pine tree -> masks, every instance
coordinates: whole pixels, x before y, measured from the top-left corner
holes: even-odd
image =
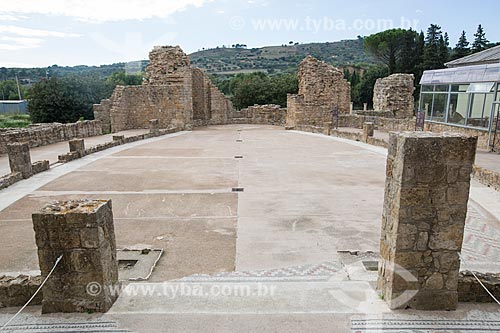
[[[425,44],[423,58],[423,66],[425,70],[434,69],[438,69],[443,68],[446,61],[444,58],[446,54],[444,50],[446,43],[443,36],[440,26],[435,24],[431,24],[427,31],[427,34],[425,40]]]
[[[440,62],[444,63],[448,62],[449,58],[449,38],[447,33],[445,33],[444,36],[445,37],[441,36],[439,40],[439,56]]]
[[[477,31],[474,35],[475,39],[472,45],[472,53],[474,53],[482,51],[488,48],[489,41],[486,39],[484,29],[480,23],[477,30]]]
[[[462,33],[453,51],[453,55],[452,58],[454,59],[458,59],[466,56],[470,54],[469,42],[468,42],[465,31],[462,31]]]

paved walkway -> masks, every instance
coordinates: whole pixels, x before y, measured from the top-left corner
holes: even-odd
[[[68,141],[64,141],[40,147],[31,148],[30,151],[32,163],[38,161],[45,160],[49,160],[50,164],[54,163],[58,161],[58,156],[69,151]],[[112,135],[125,135],[125,137],[133,136],[143,134],[149,132],[149,130],[141,129],[136,130],[128,130],[116,133],[84,138],[85,144],[87,148],[100,144],[112,141]],[[0,154],[0,176],[10,173],[9,163],[7,154]]]
[[[188,296],[167,299],[164,295],[136,296],[122,295],[110,314],[100,319],[119,323],[117,327],[142,332],[157,332],[187,330],[249,331],[256,330],[273,330],[349,331],[352,325],[381,325],[364,315],[374,315],[388,324],[397,318],[398,313],[390,312],[371,287],[377,273],[367,273],[358,262],[346,259],[345,251],[378,252],[385,176],[386,149],[357,142],[320,135],[289,131],[269,126],[232,125],[199,128],[192,132],[182,132],[112,148],[57,167],[0,191],[0,272],[30,272],[39,268],[30,214],[52,200],[84,198],[112,198],[118,247],[147,247],[162,248],[166,251],[146,285],[162,287],[162,282],[185,283],[191,288],[248,286],[252,297]],[[463,254],[476,269],[495,270],[499,265],[498,238],[500,234],[500,193],[473,181]],[[494,320],[500,313],[489,305],[461,306],[458,312],[433,314],[417,313],[405,324],[409,332],[422,319],[454,319],[460,328],[472,319]],[[276,295],[261,297],[253,292],[276,286]],[[31,308],[24,324],[37,323],[37,308]],[[54,316],[48,322],[56,322],[63,317]],[[0,310],[0,323],[7,315]],[[242,188],[244,192],[231,192],[236,187]]]

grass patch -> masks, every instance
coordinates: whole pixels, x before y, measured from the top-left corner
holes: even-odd
[[[29,115],[25,114],[0,114],[0,128],[21,128],[26,127],[31,124],[31,120]]]

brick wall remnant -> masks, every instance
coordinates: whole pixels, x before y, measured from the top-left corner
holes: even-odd
[[[12,173],[19,172],[25,180],[33,175],[30,152],[29,145],[26,141],[21,143],[12,143],[7,145],[9,161],[10,168]]]
[[[36,276],[20,275],[16,277],[10,276],[0,275],[0,308],[5,307],[19,307],[25,305],[29,299],[33,296],[40,285],[42,281],[42,276]],[[40,305],[42,301],[42,293],[38,293],[34,299],[30,303],[31,306]]]
[[[7,146],[9,143],[24,142],[28,142],[30,148],[43,146],[76,138],[81,138],[102,135],[102,131],[101,122],[98,120],[93,120],[91,121],[81,121],[74,123],[63,124],[57,123],[49,123],[33,124],[26,128],[18,129],[19,128],[0,129],[0,154],[7,153]]]
[[[332,111],[334,107],[338,109],[339,114],[350,114],[351,90],[349,82],[344,79],[344,75],[341,70],[312,57],[308,55],[299,65],[298,77],[299,83],[299,90],[298,95],[288,95],[287,102],[287,118],[286,122],[288,127],[295,127],[299,128],[308,126],[321,128],[323,129],[319,131],[328,132],[332,124]]]
[[[394,74],[384,78],[377,79],[374,87],[373,98],[373,102],[374,110],[380,112],[389,111],[394,113],[395,118],[410,118],[414,116],[414,99],[413,94],[415,90],[414,83],[414,74]]]
[[[118,287],[118,269],[116,253],[116,247],[111,200],[73,200],[75,201],[56,202],[47,205],[38,212],[33,213],[32,217],[38,253],[40,269],[43,277],[47,276],[59,256],[64,255],[59,265],[43,287],[42,313],[67,312],[107,312],[118,297],[117,293],[113,293],[113,288]],[[96,287],[88,291],[89,283]]]
[[[387,162],[387,168],[380,248],[380,256],[378,288],[384,298],[392,309],[409,307],[421,310],[453,310],[457,308],[458,296],[457,292],[460,262],[457,252],[461,251],[469,193],[471,173],[476,151],[477,138],[465,137],[453,133],[401,132],[390,134]],[[412,290],[417,291],[413,297]]]

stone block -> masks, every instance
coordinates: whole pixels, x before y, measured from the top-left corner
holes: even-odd
[[[124,135],[113,135],[112,139],[114,140],[112,141],[124,141],[125,137]]]
[[[84,140],[82,139],[73,139],[69,141],[69,148],[70,152],[76,152],[76,153],[78,156],[78,158],[85,156],[85,147]]]
[[[106,312],[112,305],[118,296],[117,291],[118,283],[118,270],[111,200],[75,200],[49,204],[32,215],[40,267],[43,278],[47,275],[52,268],[57,258],[62,255],[62,260],[44,287],[43,292],[42,313],[62,312],[85,312],[89,311]],[[88,285],[98,287],[100,292],[88,292]]]
[[[363,142],[367,143],[369,137],[373,137],[374,133],[374,123],[372,122],[365,122],[363,125],[363,134],[362,138]]]
[[[31,161],[30,150],[28,142],[24,142],[22,143],[12,143],[7,145],[7,150],[9,159],[9,163],[10,167],[12,173],[20,173],[24,179],[31,177],[33,173]]]
[[[463,178],[456,177],[457,168],[467,170],[472,167],[477,143],[477,139],[449,133],[441,134],[425,132],[390,133],[387,163],[387,173],[382,221],[381,246],[381,253],[379,269],[378,288],[392,309],[409,307],[420,310],[456,310],[458,299],[458,271],[460,266],[457,252],[461,251],[470,183],[470,175]],[[401,279],[411,282],[415,287],[412,291],[403,283],[395,283]]]

